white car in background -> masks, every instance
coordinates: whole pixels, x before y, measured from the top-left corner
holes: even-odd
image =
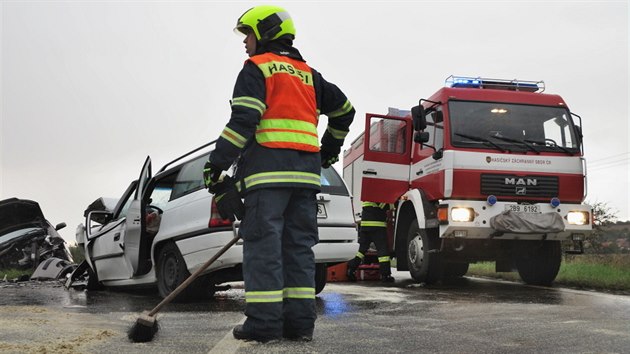
[[[85,226],[81,225],[77,231],[77,242],[85,251],[86,260],[83,267],[89,274],[88,288],[103,285],[107,287],[142,287],[157,286],[161,296],[165,297],[232,239],[237,231],[238,223],[234,224],[219,217],[212,195],[205,189],[202,177],[203,164],[208,160],[209,152],[198,154],[211,143],[190,152],[163,167],[154,177],[151,173],[151,161],[148,156],[137,181],[132,182],[113,208],[107,207],[101,197],[86,210]],[[316,263],[316,293],[320,293],[326,283],[327,267],[351,259],[358,249],[356,225],[354,220],[351,197],[343,180],[333,168],[322,169],[321,177],[322,191],[317,195],[318,207],[319,243],[313,247]],[[239,241],[207,269],[195,282],[179,295],[179,301],[213,295],[215,291],[223,289],[222,283],[242,280],[242,241]]]

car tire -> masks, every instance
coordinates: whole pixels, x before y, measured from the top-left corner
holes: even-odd
[[[559,271],[562,259],[562,250],[560,241],[545,241],[538,247],[532,248],[528,248],[516,258],[516,267],[521,278],[526,284],[532,285],[549,286],[555,279]]]
[[[170,242],[161,247],[157,255],[157,262],[156,273],[159,295],[164,298],[172,292],[190,276],[190,272],[188,270],[184,260],[177,246],[174,243]],[[183,302],[192,300],[196,292],[196,282],[193,282],[176,297],[173,301],[179,302]]]
[[[413,279],[421,283],[432,284],[440,280],[442,275],[441,268],[441,257],[439,253],[429,251],[438,249],[438,239],[436,231],[432,229],[420,229],[418,225],[418,221],[414,220],[409,227],[407,239],[407,261],[410,274]]]
[[[327,282],[327,264],[325,263],[317,263],[315,269],[315,293],[318,294],[323,290]]]

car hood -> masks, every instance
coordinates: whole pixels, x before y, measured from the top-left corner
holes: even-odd
[[[29,228],[47,228],[48,224],[38,203],[34,201],[15,198],[12,198],[0,201],[0,236],[10,233],[17,230]]]

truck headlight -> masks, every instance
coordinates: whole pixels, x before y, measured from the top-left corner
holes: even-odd
[[[574,225],[585,225],[589,224],[590,213],[586,211],[570,211],[567,215],[567,220],[569,224]]]
[[[471,208],[455,207],[451,209],[451,219],[455,222],[469,222],[474,220],[475,214],[473,209]]]

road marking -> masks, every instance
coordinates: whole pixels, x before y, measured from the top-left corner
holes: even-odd
[[[236,353],[239,348],[244,341],[235,339],[232,333],[231,329],[207,354],[231,354]],[[246,316],[244,316],[241,321],[236,325],[245,323]]]

